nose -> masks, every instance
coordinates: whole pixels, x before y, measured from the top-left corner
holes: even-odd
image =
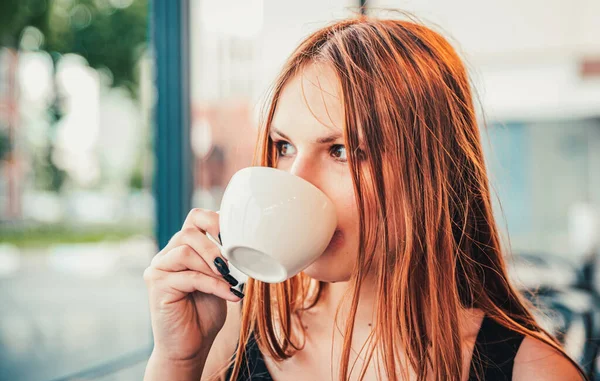
[[[294,160],[289,170],[290,173],[303,179],[311,183],[320,189],[320,172],[318,163],[314,159],[307,155],[297,155]]]

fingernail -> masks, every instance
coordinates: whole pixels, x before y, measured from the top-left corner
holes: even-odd
[[[219,241],[221,244],[222,246],[222,242],[220,233],[218,233],[218,237]]]
[[[230,288],[230,291],[236,296],[240,298],[243,298],[245,295],[241,292],[233,288]]]
[[[228,274],[227,275],[223,275],[224,279],[230,284],[233,286],[239,285],[237,284],[239,283],[232,275]]]
[[[219,257],[217,257],[216,259],[215,257],[214,263],[217,269],[221,274],[221,275],[225,276],[230,273],[230,271],[227,265],[223,259]]]

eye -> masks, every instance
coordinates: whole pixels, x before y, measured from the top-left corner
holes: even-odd
[[[274,144],[276,148],[277,155],[280,157],[284,157],[293,155],[296,152],[294,147],[288,142],[284,141],[275,141]]]
[[[347,161],[347,156],[346,149],[344,145],[336,144],[331,147],[330,152],[331,156],[340,161],[345,162]]]

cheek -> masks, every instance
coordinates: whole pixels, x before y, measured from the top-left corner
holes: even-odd
[[[357,229],[358,221],[358,211],[356,203],[352,181],[349,177],[345,177],[332,176],[335,180],[330,183],[326,193],[335,205],[338,221],[338,228],[343,230],[345,234],[354,234],[354,230]]]
[[[354,195],[353,186],[351,180],[335,175],[331,175],[326,185],[322,189],[335,205],[338,222],[337,228],[341,231],[335,234],[326,252],[327,254],[322,257],[305,270],[305,273],[313,278],[329,282],[337,282],[346,281],[350,279],[358,250],[358,211]]]

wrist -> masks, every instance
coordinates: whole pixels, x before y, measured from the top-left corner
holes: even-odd
[[[168,351],[163,351],[155,347],[149,359],[146,369],[144,380],[146,381],[172,379],[183,380],[192,380],[197,381],[201,377],[208,354],[208,350],[201,350],[198,354],[193,357],[185,359],[179,359],[170,357]]]

